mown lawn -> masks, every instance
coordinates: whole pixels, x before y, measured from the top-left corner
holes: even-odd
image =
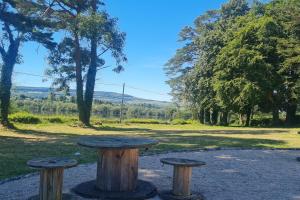
[[[94,162],[96,159],[96,154],[93,150],[76,145],[76,142],[80,136],[93,135],[106,135],[141,136],[154,138],[159,140],[160,144],[149,149],[150,152],[161,152],[182,149],[197,149],[202,148],[225,147],[265,148],[268,147],[275,148],[300,148],[300,135],[296,133],[300,130],[299,129],[275,128],[246,128],[224,127],[214,127],[199,125],[189,125],[127,124],[122,125],[116,124],[111,124],[95,128],[87,128],[73,127],[63,124],[47,124],[31,125],[17,124],[15,130],[0,129],[0,180],[11,177],[32,172],[26,165],[26,161],[35,157],[52,156],[61,156],[74,157],[82,163]],[[80,152],[80,156],[75,156],[75,152]]]

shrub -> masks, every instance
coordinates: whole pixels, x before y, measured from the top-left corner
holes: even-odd
[[[182,125],[191,124],[192,123],[191,120],[186,121],[188,120],[178,119],[174,119],[174,121],[173,119],[171,123],[174,125]]]
[[[115,124],[119,123],[119,119],[100,119],[92,118],[91,121],[92,124],[100,126],[104,124]]]
[[[270,118],[260,118],[256,119],[252,119],[251,122],[251,126],[256,126],[260,127],[271,126],[272,124],[272,119]]]
[[[62,118],[58,117],[48,117],[43,119],[47,121],[50,123],[64,123],[64,120]]]
[[[22,113],[15,113],[10,115],[9,118],[10,121],[18,123],[31,124],[37,124],[41,122],[41,120],[37,117],[31,114],[24,112],[20,112]]]
[[[135,119],[131,119],[125,120],[126,123],[130,123],[141,124],[167,124],[167,122],[162,121],[154,119],[141,119],[133,118]]]
[[[119,119],[102,119],[101,122],[104,123],[111,124],[115,124],[119,123]]]

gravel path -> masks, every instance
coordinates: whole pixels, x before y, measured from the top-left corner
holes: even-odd
[[[208,165],[193,170],[193,182],[192,189],[201,193],[205,196],[207,200],[286,200],[300,200],[300,163],[296,161],[296,157],[300,155],[300,151],[276,150],[222,150],[218,151],[205,151],[195,152],[173,153],[149,156],[144,156],[140,158],[140,178],[153,182],[159,190],[171,188],[172,166],[162,166],[158,159],[165,157],[177,157],[204,160]],[[0,200],[22,200],[38,193],[38,175],[33,175],[22,179],[8,182],[0,185]],[[96,164],[90,164],[88,165],[81,165],[77,167],[66,170],[64,180],[64,189],[67,193],[69,189],[82,182],[94,179],[95,176]]]

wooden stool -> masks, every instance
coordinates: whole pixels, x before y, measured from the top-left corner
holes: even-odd
[[[44,158],[40,159],[36,159],[28,161],[26,164],[32,168],[39,169],[40,171],[40,180],[39,195],[37,196],[31,197],[30,200],[34,199],[47,200],[53,200],[72,199],[72,196],[67,194],[62,194],[63,178],[63,173],[65,168],[68,168],[73,167],[77,165],[77,161],[73,159],[61,158]]]
[[[172,191],[164,191],[160,193],[160,195],[162,199],[175,200],[202,200],[203,198],[201,194],[191,194],[190,187],[192,171],[192,167],[196,167],[200,166],[205,165],[205,163],[201,161],[177,158],[164,158],[160,160],[163,164],[171,165],[174,166]]]

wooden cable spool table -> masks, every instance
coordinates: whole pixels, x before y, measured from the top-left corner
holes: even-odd
[[[139,148],[145,148],[158,143],[158,141],[152,139],[132,137],[104,137],[100,136],[96,137],[81,137],[78,144],[87,147],[97,149],[98,156],[96,180],[87,182],[80,184],[73,189],[74,192],[81,196],[89,198],[118,199],[124,199],[137,200],[150,198],[156,195],[156,189],[154,185],[146,181],[138,180],[138,164]]]
[[[162,158],[161,161],[164,164],[170,165],[174,166],[173,177],[173,183],[172,190],[170,191],[164,191],[160,192],[160,195],[162,199],[169,200],[202,200],[203,198],[202,194],[196,193],[191,193],[190,187],[191,181],[192,171],[192,167],[197,167],[205,165],[205,163],[201,161],[187,159],[179,158]]]
[[[27,165],[31,167],[32,168],[41,170],[40,171],[40,180],[39,195],[28,198],[31,200],[37,199],[42,200],[61,200],[74,199],[72,195],[68,194],[63,194],[62,192],[63,180],[63,173],[65,168],[68,168],[73,167],[77,165],[77,161],[73,159],[63,158],[55,158],[51,157],[49,158],[44,158],[34,159],[27,162]]]

